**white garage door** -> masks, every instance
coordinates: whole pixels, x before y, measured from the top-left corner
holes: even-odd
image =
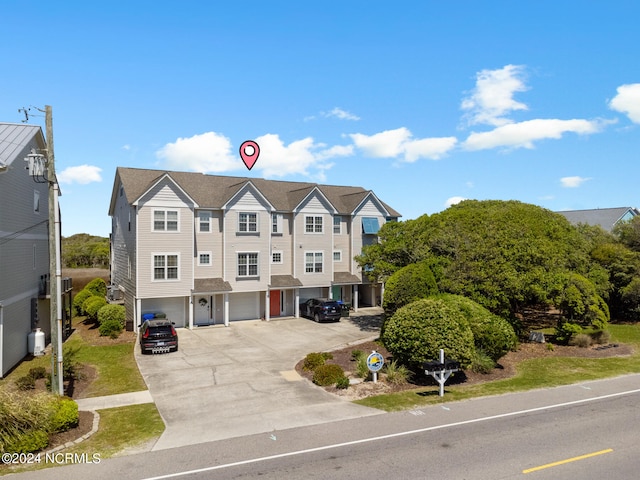
[[[188,314],[185,297],[175,297],[173,298],[165,298],[143,299],[141,301],[141,313],[165,313],[167,319],[175,323],[175,327],[185,327],[188,322]]]
[[[301,288],[299,292],[300,299],[300,303],[304,303],[307,300],[311,298],[323,298],[322,292],[322,288],[318,287],[319,288]]]
[[[230,321],[239,320],[258,319],[260,318],[259,309],[259,292],[244,292],[242,293],[234,293],[229,295],[229,315]]]

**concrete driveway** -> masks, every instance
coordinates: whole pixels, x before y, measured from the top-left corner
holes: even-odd
[[[229,327],[219,326],[197,328],[193,330],[179,329],[179,351],[174,353],[142,356],[136,347],[136,360],[154,401],[166,425],[166,430],[153,448],[158,450],[252,434],[270,432],[277,436],[277,430],[378,414],[383,412],[357,405],[331,395],[300,376],[294,370],[295,364],[308,353],[315,351],[325,351],[377,337],[379,333],[381,308],[363,309],[337,323],[315,323],[309,319],[295,318],[233,322]]]

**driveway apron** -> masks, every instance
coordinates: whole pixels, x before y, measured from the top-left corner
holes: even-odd
[[[259,433],[276,432],[283,429],[379,414],[381,411],[357,405],[332,395],[295,373],[294,365],[308,353],[316,351],[327,351],[378,337],[380,322],[380,308],[366,309],[339,322],[318,324],[303,318],[291,318],[273,319],[268,322],[257,320],[232,322],[229,327],[218,326],[179,330],[179,352],[155,355],[141,355],[137,345],[136,360],[153,399],[166,425],[166,429],[153,449],[158,450]]]

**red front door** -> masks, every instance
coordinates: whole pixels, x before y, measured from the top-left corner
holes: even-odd
[[[275,317],[280,315],[281,308],[280,307],[280,290],[270,290],[270,316]]]

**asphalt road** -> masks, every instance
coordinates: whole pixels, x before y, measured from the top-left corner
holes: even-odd
[[[113,478],[134,479],[314,479],[475,479],[635,479],[640,465],[637,426],[640,420],[640,376],[634,375],[612,380],[434,406],[414,410],[304,427],[110,459],[96,464],[73,465],[18,475],[14,478],[44,479],[63,478],[68,480]]]

